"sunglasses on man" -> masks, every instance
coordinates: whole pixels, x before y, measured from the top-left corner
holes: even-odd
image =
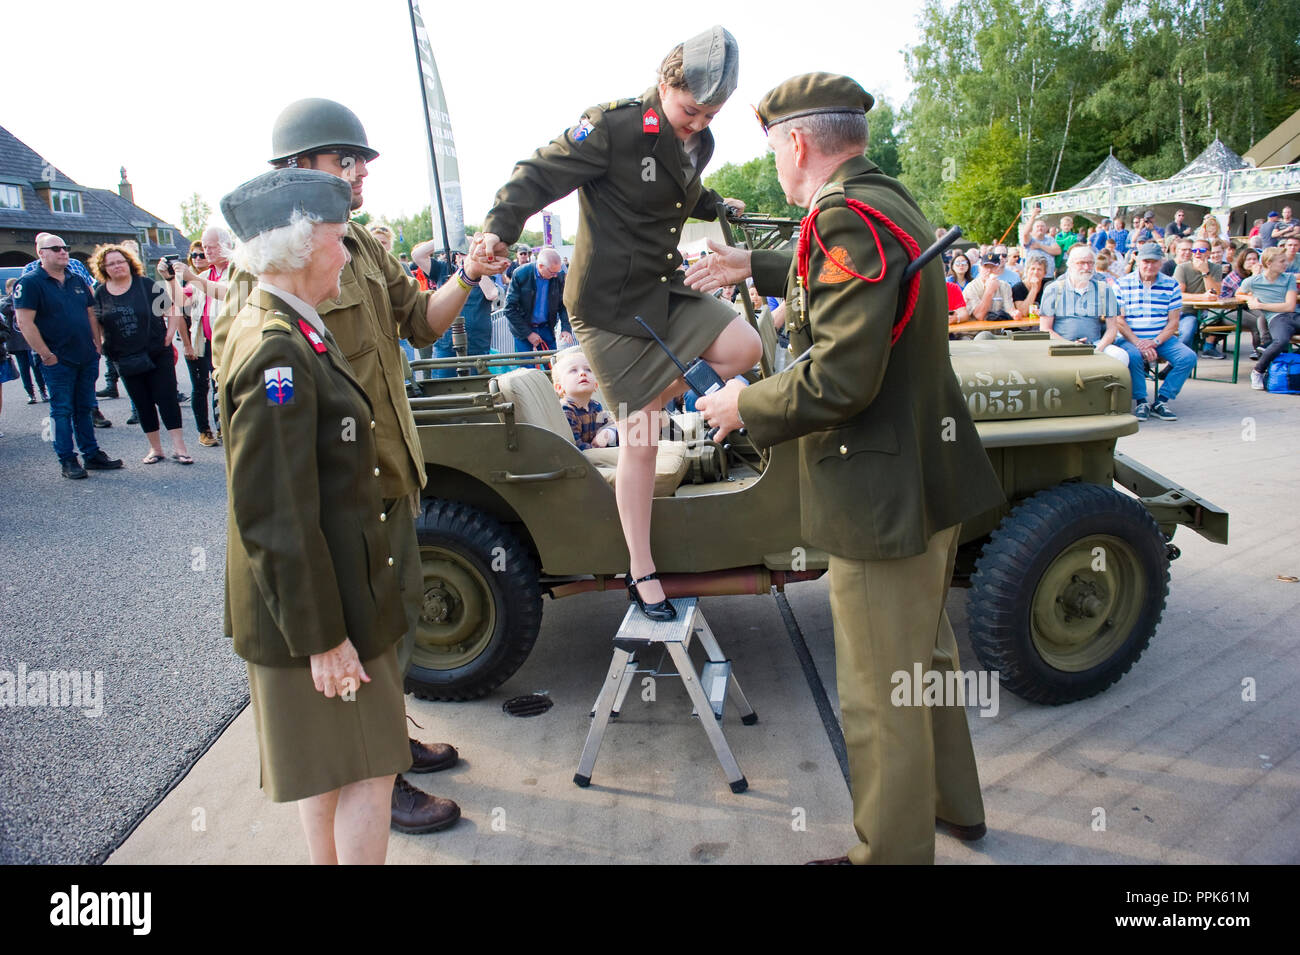
[[[51,245],[49,246],[41,247],[41,250],[45,251],[66,252],[70,252],[71,247],[67,245]]]

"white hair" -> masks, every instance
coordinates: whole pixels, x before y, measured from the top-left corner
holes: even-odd
[[[558,266],[564,263],[558,251],[551,247],[544,247],[537,255],[536,261],[539,263],[544,259]]]
[[[229,256],[235,267],[254,275],[273,273],[292,273],[304,268],[312,255],[314,228],[321,218],[307,215],[295,208],[288,225],[267,231],[236,245]]]
[[[823,155],[834,156],[853,149],[864,154],[869,144],[868,122],[865,112],[850,111],[838,112],[814,113],[778,124],[785,130],[787,138],[793,130],[799,129]]]
[[[1091,247],[1085,243],[1074,243],[1067,254],[1067,261],[1071,262],[1078,258],[1088,256],[1095,259],[1095,254]]]

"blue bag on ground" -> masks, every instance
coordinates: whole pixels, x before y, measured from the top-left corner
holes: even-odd
[[[1300,354],[1284,353],[1276,356],[1270,364],[1266,376],[1266,387],[1268,392],[1287,394],[1300,394]]]

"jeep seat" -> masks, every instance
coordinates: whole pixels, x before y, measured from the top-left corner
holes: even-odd
[[[571,445],[575,444],[572,432],[551,381],[546,373],[534,368],[519,368],[493,379],[492,387],[514,405],[516,423],[542,428],[559,436]],[[688,471],[685,442],[660,441],[656,462],[654,490],[655,497],[668,497],[673,495]],[[614,488],[618,448],[594,448],[582,452],[590,464],[595,467],[610,487]]]

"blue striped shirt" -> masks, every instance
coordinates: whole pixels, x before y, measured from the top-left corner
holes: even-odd
[[[1177,282],[1170,277],[1159,273],[1151,286],[1144,285],[1138,273],[1134,271],[1121,277],[1115,290],[1126,322],[1139,339],[1155,339],[1167,325],[1171,310],[1182,310],[1182,292]]]

